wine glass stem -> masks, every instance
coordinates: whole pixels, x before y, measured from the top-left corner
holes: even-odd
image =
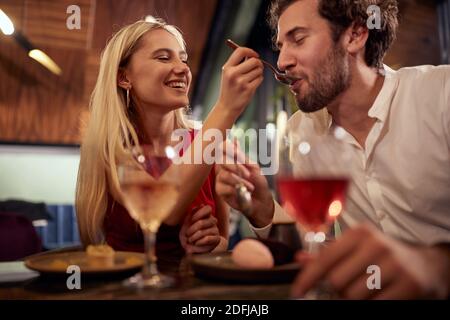
[[[143,276],[144,278],[153,276],[158,274],[157,262],[156,251],[156,232],[150,230],[144,227],[143,232],[145,240],[145,263],[143,269]]]
[[[305,239],[307,246],[308,253],[313,254],[314,254],[318,253],[319,249],[319,243],[313,239]]]

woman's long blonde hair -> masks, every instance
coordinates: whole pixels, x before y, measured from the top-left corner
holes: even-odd
[[[103,224],[106,212],[109,192],[115,199],[119,189],[119,183],[117,173],[117,160],[126,157],[126,148],[139,143],[137,133],[134,126],[127,113],[126,98],[126,91],[118,86],[118,71],[129,59],[136,49],[139,41],[148,31],[160,28],[164,29],[174,35],[181,47],[185,50],[185,45],[182,35],[176,27],[166,24],[164,20],[151,17],[147,17],[145,21],[138,21],[121,29],[111,38],[102,54],[98,78],[90,100],[90,119],[80,151],[80,160],[76,192],[76,210],[81,241],[84,245],[101,243],[104,241]],[[193,123],[185,118],[184,108],[175,110],[177,126],[181,128],[193,128]]]

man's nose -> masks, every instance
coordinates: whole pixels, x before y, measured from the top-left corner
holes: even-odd
[[[282,48],[280,51],[277,63],[279,70],[284,72],[287,71],[293,67],[294,67],[295,63],[295,58],[290,51],[290,50]]]

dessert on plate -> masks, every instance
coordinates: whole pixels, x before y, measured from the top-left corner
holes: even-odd
[[[114,264],[114,258],[115,252],[113,248],[108,245],[104,244],[100,245],[89,245],[86,250],[87,255],[89,264],[103,267],[106,266],[113,266]]]

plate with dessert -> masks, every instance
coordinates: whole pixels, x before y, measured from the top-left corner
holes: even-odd
[[[144,263],[144,255],[141,253],[116,251],[107,245],[90,245],[83,251],[74,251],[38,254],[28,257],[25,261],[25,265],[30,269],[46,274],[67,274],[69,266],[78,266],[83,274],[117,273],[134,270],[138,271]]]
[[[300,265],[294,259],[295,252],[296,250],[282,243],[268,240],[244,239],[238,243],[232,251],[220,253],[193,255],[190,259],[191,266],[196,276],[212,280],[241,282],[242,283],[271,283],[291,282],[296,276],[300,270]]]

